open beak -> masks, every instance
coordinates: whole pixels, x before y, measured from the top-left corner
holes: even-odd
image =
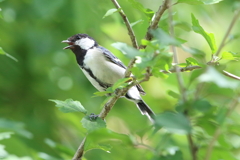
[[[70,45],[65,47],[62,49],[66,49],[73,48],[74,43],[68,40],[63,40],[62,43],[66,43]]]

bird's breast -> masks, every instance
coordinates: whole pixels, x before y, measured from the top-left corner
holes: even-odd
[[[122,78],[124,77],[125,69],[111,62],[106,60],[103,53],[99,49],[95,48],[87,51],[87,55],[86,53],[83,63],[84,61],[84,67],[85,67],[91,70],[94,76],[100,81],[104,83],[110,84],[114,84],[117,80]]]

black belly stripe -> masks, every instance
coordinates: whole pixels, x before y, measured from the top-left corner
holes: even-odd
[[[78,46],[74,46],[74,48],[72,50],[74,53],[76,57],[77,62],[81,68],[87,72],[88,72],[89,75],[98,82],[99,85],[106,90],[107,88],[112,86],[111,84],[107,84],[102,82],[95,77],[90,69],[85,67],[84,64],[84,60],[86,53],[87,55],[87,50],[82,49]],[[94,47],[93,45],[92,49]]]
[[[88,72],[89,75],[98,82],[98,84],[106,90],[107,88],[112,86],[112,85],[104,83],[97,79],[93,74],[91,70],[83,66],[80,67],[83,69],[87,72]]]

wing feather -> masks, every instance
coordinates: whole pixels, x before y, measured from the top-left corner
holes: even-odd
[[[103,50],[103,53],[107,60],[125,69],[127,68],[119,59],[108,50],[106,48],[99,46],[100,49]],[[144,95],[146,94],[142,87],[140,86],[142,85],[137,84],[136,86],[138,90],[140,93],[140,94]]]

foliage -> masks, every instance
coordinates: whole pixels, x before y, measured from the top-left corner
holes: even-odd
[[[164,1],[157,2],[140,0],[131,0],[119,1],[121,8],[114,8],[111,1],[55,0],[5,1],[1,1],[0,17],[1,28],[0,61],[0,82],[1,87],[0,110],[0,159],[20,159],[24,160],[39,159],[51,160],[70,159],[74,156],[82,140],[86,137],[83,159],[109,159],[120,160],[124,159],[175,160],[191,159],[216,160],[222,159],[233,160],[240,158],[239,127],[239,80],[228,78],[239,74],[239,46],[238,42],[239,34],[239,23],[233,23],[234,18],[239,21],[239,4],[237,0],[229,1],[225,0],[172,0],[170,9],[166,8],[161,16],[156,29],[148,29],[157,15],[157,11]],[[95,38],[101,45],[109,49],[127,65],[132,59],[136,59],[130,69],[134,77],[121,79],[104,92],[97,92],[80,72],[73,55],[70,51],[62,51],[63,45],[59,42],[79,32],[88,34]],[[104,121],[95,115],[99,113],[108,101],[115,96],[117,90],[122,90],[132,83],[148,81],[141,84],[147,93],[144,99],[157,115],[153,124],[135,108],[133,103],[119,99]],[[131,46],[132,34],[128,35],[126,25],[119,13],[124,11],[135,34],[137,42],[144,47],[139,50]],[[176,48],[179,53],[176,61]],[[182,73],[177,72],[177,68],[181,69]],[[152,38],[146,40],[147,35]],[[226,74],[225,70],[233,74]],[[110,97],[104,97],[110,93]],[[52,103],[56,104],[57,110]]]

